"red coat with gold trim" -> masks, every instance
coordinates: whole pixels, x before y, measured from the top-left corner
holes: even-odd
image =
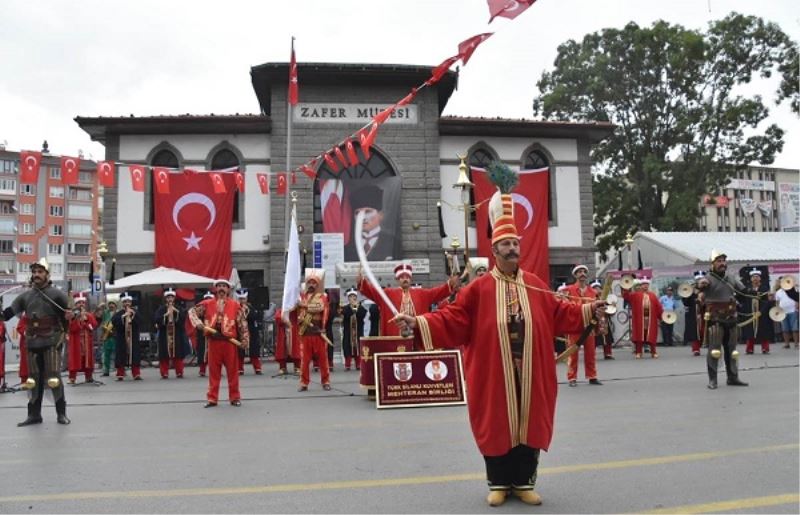
[[[529,272],[519,271],[516,277],[521,315],[524,322],[524,339],[520,383],[521,399],[517,392],[513,360],[511,352],[505,302],[498,304],[498,299],[506,299],[508,283],[496,269],[462,288],[454,303],[441,310],[417,317],[418,332],[425,342],[440,347],[454,348],[463,346],[470,424],[481,454],[488,456],[504,455],[519,443],[547,451],[552,438],[557,389],[556,367],[553,352],[553,339],[555,334],[580,332],[591,321],[591,304],[581,305],[558,301],[542,280]]]
[[[658,336],[660,318],[663,312],[663,308],[656,294],[651,291],[643,292],[644,291],[632,292],[628,290],[623,290],[623,298],[629,302],[632,310],[631,325],[631,341],[636,342],[644,342],[652,344],[656,343]],[[645,305],[649,305],[649,315],[646,339],[644,334],[645,326],[645,316],[644,318]]]
[[[568,296],[567,301],[579,305],[593,302],[597,299],[597,295],[594,289],[587,285],[582,292],[578,283],[577,282],[570,285],[566,288],[566,293]],[[568,334],[567,337],[569,346],[576,343],[580,336],[580,332],[573,334]],[[595,337],[593,333],[588,336],[584,342],[584,345],[595,344]]]

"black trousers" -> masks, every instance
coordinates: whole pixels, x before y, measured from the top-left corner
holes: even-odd
[[[512,488],[519,490],[533,490],[536,482],[540,450],[523,445],[518,445],[510,450],[507,454],[500,456],[484,456],[490,490],[508,490]]]
[[[673,337],[674,329],[673,324],[669,324],[661,322],[662,337],[663,341],[663,345],[668,346],[673,346]]]

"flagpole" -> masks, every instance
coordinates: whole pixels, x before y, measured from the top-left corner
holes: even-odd
[[[285,238],[284,240],[286,253],[288,253],[289,237],[290,212],[291,184],[290,176],[291,172],[291,147],[292,129],[293,107],[292,102],[288,101],[290,93],[287,87],[287,129],[286,172],[286,184],[285,207]],[[291,55],[294,56],[294,36],[291,37]],[[291,76],[291,62],[289,66]]]

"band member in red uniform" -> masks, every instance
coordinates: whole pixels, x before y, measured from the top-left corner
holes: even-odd
[[[611,318],[607,316],[606,323],[607,325],[604,331],[599,331],[596,336],[596,345],[601,345],[603,349],[604,360],[614,360],[613,353],[613,330]],[[602,291],[603,285],[597,278],[590,285],[599,299]]]
[[[457,301],[445,309],[414,317],[400,313],[396,318],[400,324],[411,327],[426,340],[435,341],[438,346],[455,347],[463,345],[466,386],[469,392],[468,413],[475,440],[485,461],[490,491],[487,501],[491,507],[503,504],[510,492],[527,504],[541,505],[541,497],[534,491],[540,450],[547,450],[552,439],[557,387],[556,369],[552,344],[556,333],[575,333],[590,325],[593,313],[605,303],[581,304],[558,301],[543,281],[533,274],[519,269],[520,247],[514,220],[511,193],[495,194],[489,204],[489,216],[493,226],[492,249],[496,264],[490,273],[476,279],[460,290]]]
[[[170,368],[174,368],[177,379],[183,377],[185,352],[184,345],[185,340],[186,312],[176,305],[176,292],[172,288],[164,291],[164,304],[157,309],[154,315],[154,321],[158,335],[158,353],[160,374],[162,379],[168,379]]]
[[[659,323],[663,309],[657,296],[649,290],[650,279],[646,278],[639,278],[640,290],[632,292],[628,290],[623,290],[623,298],[630,303],[632,310],[631,327],[631,338],[635,347],[635,359],[641,359],[645,342],[649,344],[652,358],[658,358],[656,347],[659,328]]]
[[[231,405],[237,407],[241,406],[241,395],[239,389],[239,382],[237,344],[246,348],[249,344],[249,333],[244,313],[239,303],[230,297],[231,283],[225,279],[217,279],[214,284],[217,293],[214,298],[202,301],[189,310],[189,316],[196,329],[205,331],[208,348],[209,380],[206,408],[217,406],[222,369],[224,365],[228,384],[228,397]]]
[[[450,277],[447,282],[432,288],[411,288],[413,274],[411,264],[401,263],[394,270],[398,286],[393,288],[383,288],[386,295],[399,312],[412,316],[419,315],[430,312],[431,305],[447,298],[459,284],[460,280],[457,275]],[[358,290],[366,297],[377,304],[381,313],[380,336],[397,336],[401,334],[400,329],[390,321],[392,311],[372,284],[359,275],[356,282]],[[424,347],[424,342],[418,338],[414,338],[414,350],[433,350]]]
[[[585,265],[579,264],[573,268],[572,275],[576,278],[576,282],[566,287],[567,301],[577,304],[590,304],[598,299],[594,289],[587,285],[588,269]],[[584,363],[585,376],[591,385],[603,385],[597,378],[595,346],[595,335],[589,335],[583,343]],[[579,350],[568,356],[567,369],[567,377],[569,386],[573,387],[577,385]],[[567,335],[568,345],[576,345],[580,336],[580,332]]]
[[[248,301],[249,292],[245,289],[240,289],[236,291],[236,297],[242,308],[248,327],[250,338],[250,343],[248,348],[240,348],[238,351],[238,369],[240,375],[244,374],[244,365],[246,356],[249,356],[251,364],[256,375],[262,375],[262,364],[260,358],[261,348],[258,330],[258,317],[256,311]]]
[[[287,374],[287,363],[291,361],[294,375],[300,375],[301,350],[299,340],[297,317],[297,310],[295,309],[290,312],[288,317],[284,318],[282,309],[278,308],[275,314],[275,358],[279,365],[279,370],[281,374]]]
[[[342,325],[343,329],[342,348],[345,359],[345,370],[349,372],[353,359],[355,362],[355,366],[356,370],[360,370],[360,339],[363,335],[364,321],[367,311],[358,300],[358,293],[356,289],[352,288],[346,292],[347,300],[346,304],[342,309]]]
[[[69,325],[68,356],[68,384],[75,384],[78,372],[84,372],[85,380],[88,384],[93,381],[92,376],[95,362],[93,344],[94,339],[93,334],[98,325],[97,321],[93,314],[87,310],[87,298],[81,294],[74,298],[75,308]]]
[[[125,376],[125,367],[130,366],[134,381],[142,380],[141,373],[141,347],[140,338],[141,316],[133,306],[133,298],[127,292],[121,296],[122,309],[112,317],[112,326],[114,327],[116,348],[115,353],[116,381],[122,381]]]
[[[328,360],[327,348],[330,342],[325,334],[325,330],[330,311],[328,297],[323,291],[325,269],[319,269],[307,268],[305,276],[306,291],[301,296],[298,305],[298,331],[301,348],[301,376],[298,391],[307,391],[310,380],[310,363],[313,358],[319,363],[322,386],[324,390],[330,390],[330,371]]]

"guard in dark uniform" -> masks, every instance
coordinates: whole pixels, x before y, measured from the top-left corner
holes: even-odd
[[[51,389],[55,403],[58,424],[69,424],[70,420],[66,415],[66,403],[63,383],[60,377],[61,365],[61,352],[64,345],[67,323],[72,317],[67,295],[53,285],[49,278],[49,269],[46,259],[42,258],[39,262],[30,265],[31,273],[30,288],[17,297],[9,308],[4,311],[4,319],[8,320],[24,311],[28,319],[25,334],[30,377],[25,384],[29,392],[28,411],[27,418],[18,424],[18,427],[42,423],[41,408],[45,384]]]
[[[141,349],[140,338],[141,316],[133,306],[133,298],[128,293],[124,293],[120,299],[123,307],[112,318],[112,323],[115,333],[116,348],[115,353],[116,381],[124,380],[126,366],[130,366],[134,381],[142,380],[141,373]]]
[[[252,304],[248,302],[249,293],[247,289],[243,288],[236,290],[236,297],[241,306],[242,311],[247,323],[250,336],[249,346],[247,349],[241,348],[238,351],[238,370],[240,375],[244,374],[245,355],[249,356],[255,375],[262,375],[262,364],[260,359],[261,351],[261,344],[259,336],[259,318],[257,313]]]
[[[762,354],[769,354],[769,343],[774,337],[774,329],[772,321],[769,317],[769,311],[774,303],[768,286],[761,283],[761,271],[754,267],[749,273],[751,284],[738,299],[742,310],[741,317],[745,323],[742,328],[741,339],[746,342],[746,354],[753,354],[755,345],[761,344]]]
[[[171,365],[175,370],[176,378],[182,378],[184,373],[184,363],[185,353],[184,342],[186,337],[185,333],[186,311],[175,305],[176,295],[175,290],[170,288],[163,293],[164,304],[157,309],[154,316],[154,320],[158,335],[158,354],[161,379],[168,379],[169,371]]]
[[[342,320],[343,332],[342,348],[345,359],[345,370],[349,371],[354,357],[356,371],[360,369],[360,338],[363,334],[364,323],[364,319],[367,313],[366,309],[358,300],[358,292],[354,287],[346,291],[347,303],[342,310],[343,322]]]
[[[698,310],[698,292],[695,287],[690,296],[682,299],[685,311],[684,341],[684,345],[691,345],[691,349],[694,356],[701,356],[702,337],[704,329],[704,322],[702,318],[702,309]],[[706,274],[702,271],[697,271],[694,275],[695,285]]]
[[[727,384],[731,386],[748,386],[748,383],[741,381],[738,376],[738,360],[739,354],[736,348],[739,338],[738,319],[736,297],[746,289],[737,276],[727,274],[727,255],[712,249],[711,260],[711,270],[706,276],[699,280],[697,286],[700,291],[700,303],[705,307],[704,319],[706,324],[704,340],[708,345],[707,366],[709,378],[708,389],[717,389],[717,374],[719,357],[723,357],[726,364]]]

